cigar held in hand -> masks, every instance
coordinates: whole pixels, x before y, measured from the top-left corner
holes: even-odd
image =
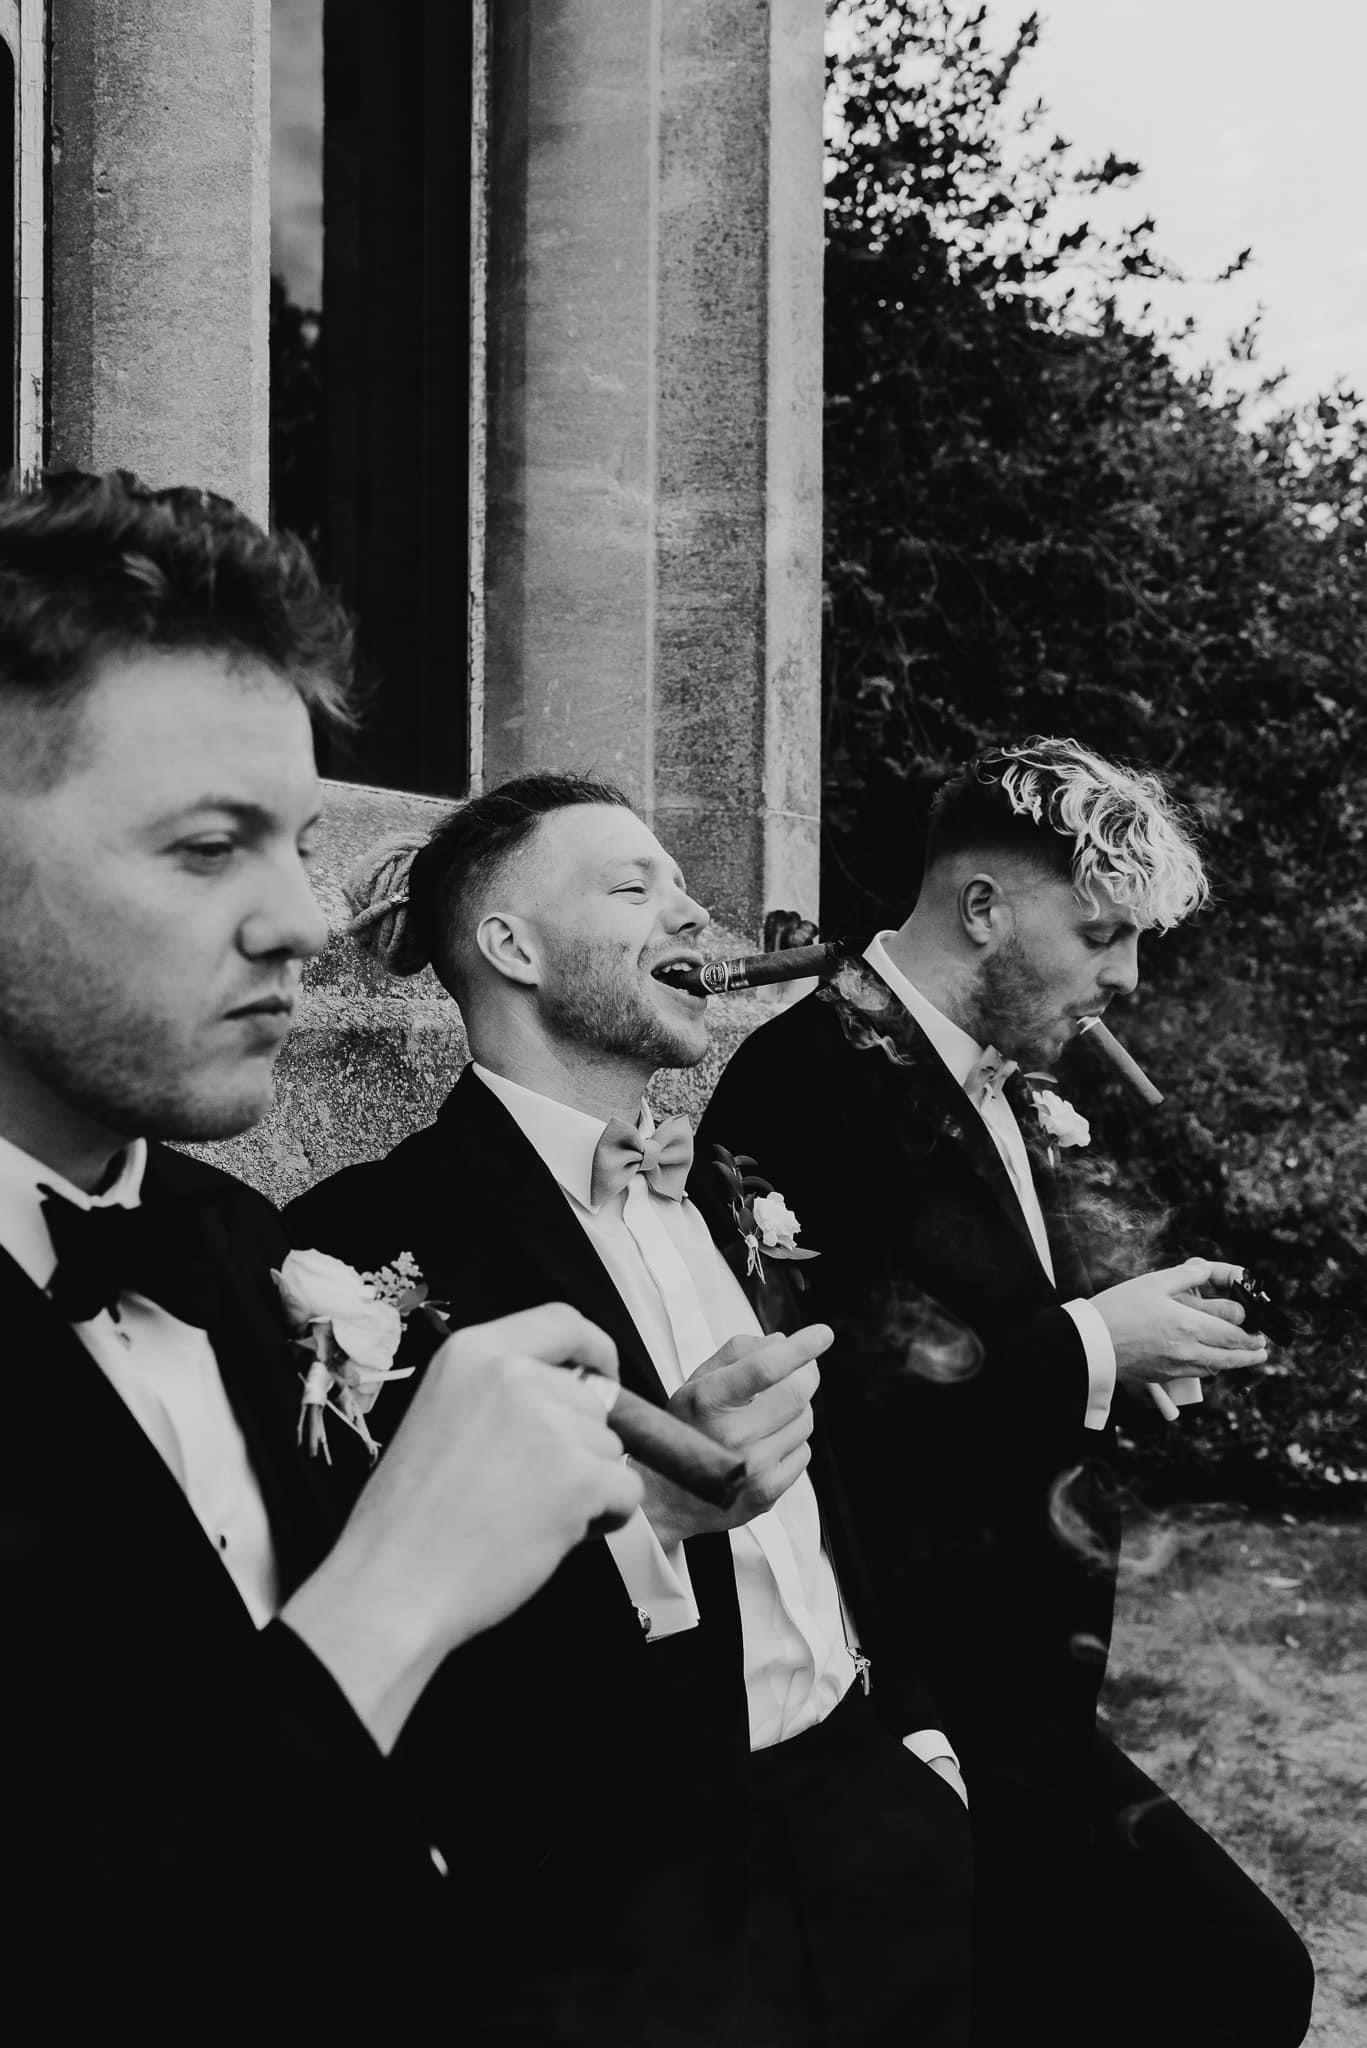
[[[746,1463],[664,1408],[648,1401],[600,1373],[593,1376],[615,1391],[615,1399],[604,1402],[610,1425],[628,1454],[638,1463],[722,1510],[732,1505],[746,1478]],[[421,1313],[443,1339],[453,1333],[448,1319],[429,1304],[422,1305]],[[592,1369],[574,1364],[568,1368],[586,1374]]]

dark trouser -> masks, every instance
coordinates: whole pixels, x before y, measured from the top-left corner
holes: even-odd
[[[967,1818],[955,1792],[884,1730],[857,1686],[819,1727],[752,1757],[745,2009],[734,2037],[748,2048],[960,2048],[969,2042],[970,1868]]]
[[[1072,1820],[999,1786],[979,1790],[983,1808],[975,1827],[978,1914],[975,2048],[1011,2048],[1038,2039],[1063,2048],[1298,2048],[1309,2026],[1314,1971],[1302,1942],[1278,1910],[1216,1843],[1103,1735],[1094,1742],[1086,1812]]]

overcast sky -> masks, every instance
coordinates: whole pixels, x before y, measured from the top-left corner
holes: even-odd
[[[1290,394],[1304,398],[1341,377],[1367,395],[1367,209],[1364,205],[1363,139],[1367,122],[1367,0],[1062,0],[1036,0],[1043,27],[1041,44],[1022,76],[1023,88],[1046,99],[1057,127],[1089,160],[1111,150],[1142,163],[1145,177],[1113,202],[1120,220],[1155,215],[1162,251],[1192,275],[1211,276],[1249,244],[1256,260],[1247,275],[1216,289],[1193,288],[1165,296],[1164,306],[1197,316],[1210,355],[1263,304],[1263,364],[1288,369]],[[991,0],[999,29],[1030,11]]]
[[[1157,292],[1159,313],[1199,319],[1202,354],[1211,355],[1263,305],[1264,367],[1286,367],[1290,396],[1307,397],[1342,377],[1367,394],[1367,208],[1362,157],[1367,118],[1367,0],[1102,0],[1035,0],[1043,21],[1042,44],[1019,76],[1022,92],[1045,98],[1056,126],[1088,161],[1113,150],[1145,166],[1139,184],[1109,200],[1116,224],[1154,214],[1163,251],[1193,277],[1211,277],[1249,244],[1256,260],[1247,274],[1226,285]],[[274,0],[275,257],[302,303],[317,303],[319,290],[321,167],[318,157],[321,0]],[[990,0],[999,38],[1028,11],[1028,0]]]
[[[295,302],[310,309],[320,307],[322,294],[322,0],[274,0],[272,11],[272,266],[282,275]]]

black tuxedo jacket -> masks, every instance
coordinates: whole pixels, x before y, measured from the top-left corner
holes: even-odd
[[[397,1749],[448,1859],[468,1858],[482,1874],[491,1969],[466,1978],[480,2023],[499,2041],[611,2044],[729,2043],[746,1888],[744,1857],[748,1739],[741,1636],[728,1537],[690,1539],[686,1554],[703,1621],[697,1629],[650,1644],[604,1543],[581,1544],[538,1597],[436,1675]],[[575,1306],[616,1341],[623,1384],[659,1404],[666,1396],[633,1321],[551,1174],[494,1094],[467,1070],[435,1121],[377,1162],[345,1169],[292,1204],[286,1216],[294,1240],[370,1270],[408,1250],[459,1326],[558,1299]],[[390,1438],[416,1381],[387,1390],[370,1420],[381,1439]],[[905,1727],[926,1725],[935,1712],[910,1686],[904,1697]],[[407,1360],[421,1363],[431,1340],[410,1323]],[[517,1967],[505,1964],[507,1928],[518,1930]]]
[[[378,1901],[432,1955],[423,1927],[446,1923],[444,1888],[392,1771],[324,1669],[282,1623],[258,1631],[172,1474],[70,1327],[7,1255],[0,1252],[0,1319],[5,1355],[0,1494],[7,1672],[2,1689],[6,1902],[0,1921],[0,2006],[7,2040],[78,2040],[113,2028],[148,2042],[242,2040],[244,2025],[317,2028],[331,2041],[373,2039],[382,2014],[423,2040],[421,1984],[415,1974],[398,2005],[372,2002],[368,1983],[334,1949],[338,1925],[368,1929]],[[267,1507],[286,1594],[324,1555],[345,1512],[347,1489],[295,1447],[300,1382],[270,1275],[287,1246],[271,1205],[215,1168],[153,1148],[143,1194],[149,1208],[192,1209],[219,1296],[209,1335]]]
[[[958,1084],[899,1004],[892,1019],[870,974],[871,1017],[838,1009],[824,994],[804,999],[754,1032],[727,1066],[697,1134],[700,1160],[718,1143],[752,1156],[800,1217],[800,1243],[820,1255],[802,1266],[808,1314],[832,1323],[838,1340],[822,1371],[826,1423],[885,1623],[913,1648],[964,1760],[975,1810],[992,1773],[1056,1792],[1080,1793],[1110,1628],[1116,1530],[1107,1470],[1110,1433],[1083,1429],[1088,1382],[1082,1342],[1062,1303],[1091,1292],[1056,1176],[1042,1163],[1035,1169],[1058,1285],[1045,1274],[997,1148]],[[940,1379],[922,1341],[945,1312],[977,1335],[982,1357],[969,1378]],[[885,1049],[890,1024],[899,1058]]]

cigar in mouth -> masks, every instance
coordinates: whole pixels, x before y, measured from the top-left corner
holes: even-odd
[[[1121,1077],[1147,1107],[1156,1107],[1164,1101],[1164,1095],[1099,1017],[1083,1021],[1079,1031],[1089,1046],[1113,1065]]]
[[[813,976],[825,978],[838,971],[850,956],[845,942],[835,942],[789,947],[729,960],[711,960],[699,965],[680,963],[663,969],[656,978],[697,995],[711,996]]]
[[[607,1408],[608,1422],[631,1458],[717,1508],[730,1507],[745,1482],[747,1465],[701,1432],[676,1418],[670,1411],[642,1398],[604,1375],[594,1375],[616,1388],[615,1397]],[[443,1339],[452,1334],[452,1323],[434,1307],[423,1303],[421,1313]],[[570,1369],[583,1374],[593,1370],[575,1363]]]

